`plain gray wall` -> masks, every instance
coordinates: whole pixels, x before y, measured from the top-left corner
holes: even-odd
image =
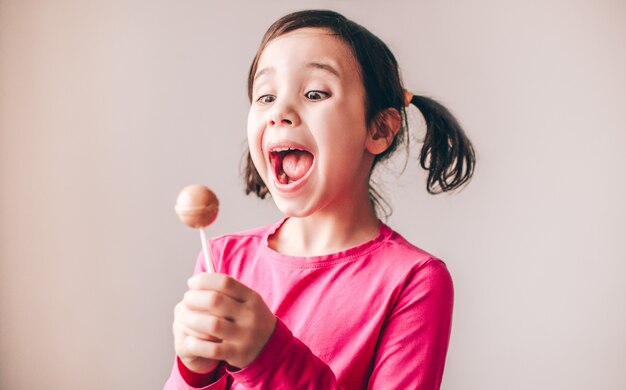
[[[626,5],[620,1],[263,1],[14,1],[0,1],[0,389],[161,389],[174,357],[171,327],[174,305],[181,297],[200,248],[198,234],[179,223],[172,208],[179,189],[198,181],[212,186],[222,200],[221,214],[208,233],[216,235],[269,223],[280,217],[271,202],[244,196],[239,173],[247,117],[246,74],[264,30],[284,13],[305,8],[333,8],[362,24],[386,41],[399,59],[407,88],[440,99],[459,117],[478,150],[478,168],[473,182],[459,194],[434,197],[425,193],[424,174],[411,159],[403,175],[392,167],[381,171],[384,190],[396,211],[388,223],[417,245],[446,260],[457,288],[454,321],[443,389],[626,389],[626,259],[624,248],[626,228],[626,152]],[[421,136],[419,112],[411,110],[414,138]],[[402,166],[403,155],[390,165]]]

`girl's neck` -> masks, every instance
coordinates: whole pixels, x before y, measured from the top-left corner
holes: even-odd
[[[359,205],[337,205],[332,211],[326,210],[317,212],[310,216],[302,218],[291,217],[287,219],[276,233],[268,239],[270,247],[280,253],[293,256],[319,256],[334,253],[348,249],[364,243],[376,237],[379,232],[380,223],[368,198]]]

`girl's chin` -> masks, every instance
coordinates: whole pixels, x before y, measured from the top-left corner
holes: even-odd
[[[304,202],[293,199],[285,199],[279,196],[272,194],[272,197],[276,206],[279,210],[283,214],[288,217],[299,218],[304,218],[309,216],[313,213],[309,205]]]

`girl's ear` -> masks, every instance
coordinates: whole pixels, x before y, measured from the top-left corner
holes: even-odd
[[[375,155],[381,154],[390,146],[399,130],[401,125],[401,116],[399,111],[394,108],[387,108],[377,114],[369,131],[369,134],[366,141],[366,149],[371,153]]]

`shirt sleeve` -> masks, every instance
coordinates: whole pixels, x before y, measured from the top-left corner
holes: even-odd
[[[370,380],[368,384],[368,389],[406,389],[431,390],[440,388],[450,336],[454,293],[452,280],[444,263],[436,259],[431,259],[416,270],[407,281],[382,330]]]
[[[222,390],[228,388],[230,379],[226,372],[225,366],[221,363],[214,372],[203,374],[196,373],[186,368],[177,356],[171,373],[164,387],[164,390],[196,390],[200,389],[205,390]]]
[[[236,371],[227,368],[228,373],[238,382],[249,388],[278,389],[293,389],[312,390],[323,389],[332,390],[341,389],[334,374],[329,366],[316,356],[306,345],[296,338],[282,321],[278,319],[275,331],[265,347],[253,362],[244,368]]]

